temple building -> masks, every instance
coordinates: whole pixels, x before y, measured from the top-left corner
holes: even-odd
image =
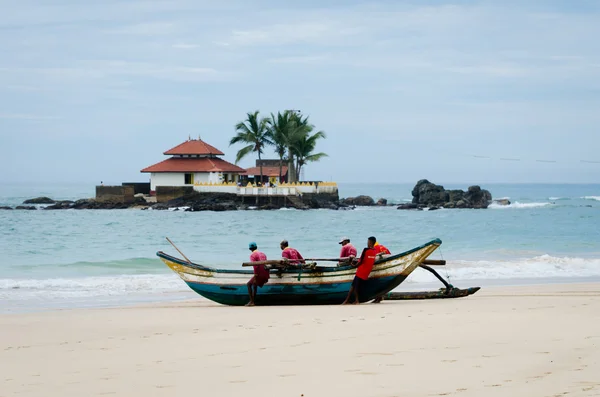
[[[237,184],[240,174],[246,175],[246,170],[220,158],[225,153],[199,139],[189,139],[179,145],[165,152],[170,158],[141,170],[142,173],[150,173],[150,191],[155,192],[157,186],[191,186],[210,183],[219,184],[232,182]]]

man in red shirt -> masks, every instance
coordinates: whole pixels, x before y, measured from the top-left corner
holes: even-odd
[[[381,257],[383,255],[389,255],[392,253],[386,247],[382,245],[375,241],[374,248],[377,252],[377,256]],[[375,303],[379,303],[383,300],[383,296],[379,296],[372,302]]]
[[[350,239],[347,237],[343,237],[339,242],[342,246],[340,253],[340,258],[348,258],[352,257],[353,258],[348,260],[350,261],[357,256],[357,251],[355,247],[350,243]],[[340,260],[339,265],[343,265],[348,264],[348,261],[341,261]]]
[[[354,295],[355,299],[354,304],[359,304],[359,292],[363,284],[367,280],[375,262],[377,253],[374,247],[376,241],[375,237],[369,237],[368,239],[367,248],[363,249],[360,259],[358,263],[358,268],[347,297],[343,304],[348,304],[351,296]]]
[[[280,248],[282,249],[282,258],[287,259],[290,264],[298,265],[302,263],[304,261],[300,261],[304,258],[302,256],[296,249],[289,247],[289,244],[287,240],[283,240],[280,244]]]
[[[376,242],[374,246],[374,247],[376,250],[378,255],[389,255],[392,253],[386,247]]]
[[[269,278],[269,270],[263,265],[254,265],[254,275],[247,284],[250,301],[246,306],[255,306],[255,299],[257,291],[257,287],[261,287],[268,282]],[[250,261],[253,262],[266,261],[267,259],[266,255],[258,250],[256,242],[250,242],[249,245],[249,250],[252,252],[250,256]]]

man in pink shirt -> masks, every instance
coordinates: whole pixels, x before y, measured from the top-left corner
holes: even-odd
[[[340,258],[348,258],[350,257],[355,258],[357,255],[357,251],[355,247],[350,243],[350,239],[347,237],[343,237],[339,242],[342,246],[340,254]],[[339,262],[340,265],[347,264],[353,260],[351,259],[348,260]]]
[[[282,258],[287,259],[289,264],[299,265],[304,262],[302,256],[296,249],[289,247],[289,244],[287,240],[283,240],[280,244],[280,248],[282,249]]]
[[[269,270],[263,265],[253,265],[254,271],[254,275],[247,284],[250,301],[246,306],[255,306],[255,299],[257,292],[257,287],[261,287],[268,282],[269,278]],[[266,255],[258,250],[256,242],[250,242],[249,245],[249,250],[252,252],[250,256],[250,261],[255,262],[266,261],[267,259]]]

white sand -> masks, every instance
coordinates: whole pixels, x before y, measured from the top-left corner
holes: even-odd
[[[506,288],[489,288],[467,298],[444,300],[384,302],[380,305],[304,307],[262,307],[248,308],[226,307],[200,300],[189,302],[114,309],[78,310],[0,316],[0,396],[83,396],[108,395],[131,396],[398,396],[600,396],[600,283]]]

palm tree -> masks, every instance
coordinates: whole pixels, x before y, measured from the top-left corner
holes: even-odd
[[[280,182],[282,179],[282,166],[287,153],[288,169],[288,182],[294,182],[294,178],[293,171],[295,170],[294,163],[294,153],[293,148],[296,141],[301,137],[302,131],[298,127],[298,121],[290,111],[284,111],[283,113],[279,112],[275,115],[271,112],[271,117],[268,122],[269,124],[269,137],[275,147],[275,151],[278,155],[280,160],[279,169]]]
[[[268,121],[269,125],[269,136],[274,146],[274,150],[279,157],[279,181],[281,184],[283,180],[282,175],[282,164],[288,148],[287,139],[287,134],[289,118],[286,112],[282,113],[278,112],[276,117],[272,112],[271,117]],[[289,173],[288,178],[289,180]]]
[[[260,179],[261,185],[263,178],[263,170],[261,158],[265,146],[273,144],[270,138],[267,119],[263,118],[259,118],[259,111],[255,111],[254,113],[247,113],[247,119],[235,125],[236,134],[230,141],[230,146],[237,143],[243,143],[248,145],[239,150],[236,157],[236,164],[243,158],[252,152],[257,152],[260,166]]]
[[[326,138],[326,135],[322,130],[310,135],[310,131],[314,126],[308,125],[310,128],[295,144],[294,148],[296,159],[296,175],[300,175],[303,166],[310,162],[316,162],[323,158],[329,156],[324,152],[314,153],[318,139]]]

